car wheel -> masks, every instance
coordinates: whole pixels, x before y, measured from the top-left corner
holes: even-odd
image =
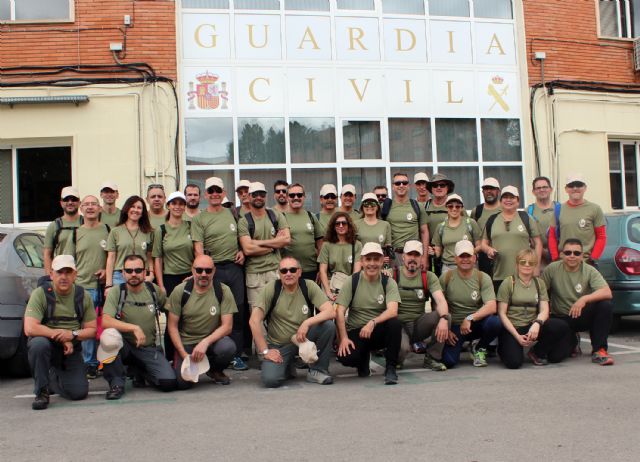
[[[19,345],[14,356],[8,359],[4,363],[4,369],[8,375],[15,377],[26,377],[30,376],[30,370],[27,353],[27,338],[23,334],[21,336]]]

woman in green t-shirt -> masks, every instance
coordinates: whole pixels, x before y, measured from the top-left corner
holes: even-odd
[[[510,369],[520,368],[524,361],[524,348],[529,346],[528,357],[535,366],[543,366],[551,362],[560,362],[569,355],[569,338],[571,334],[568,324],[558,319],[549,317],[549,300],[546,286],[542,280],[533,274],[538,262],[536,252],[530,248],[519,251],[516,257],[516,274],[504,279],[497,293],[498,311],[503,327],[499,337],[498,353],[502,362]]]
[[[340,288],[347,277],[361,269],[361,264],[359,260],[362,244],[356,240],[356,233],[354,225],[348,213],[344,212],[336,212],[331,218],[327,225],[327,229],[323,244],[318,259],[320,280],[325,294],[334,302]]]
[[[365,193],[362,200],[361,207],[361,218],[355,222],[357,236],[357,240],[364,246],[367,242],[374,242],[380,244],[382,248],[391,247],[391,227],[389,223],[380,219],[380,205],[375,194],[371,193]],[[385,256],[385,263],[389,264],[389,258]]]

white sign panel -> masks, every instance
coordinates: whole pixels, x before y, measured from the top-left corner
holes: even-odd
[[[203,115],[213,115],[223,113],[230,113],[233,108],[233,102],[232,93],[235,93],[232,69],[227,67],[213,66],[208,67],[188,67],[184,68],[183,76],[182,95],[182,109],[186,116]]]
[[[381,71],[377,70],[347,69],[339,69],[337,72],[338,101],[340,113],[346,115],[354,115],[371,116],[384,113],[385,101],[386,97],[383,93],[384,86],[383,81],[383,75]]]
[[[424,117],[431,112],[431,105],[429,104],[433,96],[431,92],[431,76],[429,71],[423,70],[387,70],[385,77],[385,97],[387,101],[387,115],[392,116],[417,116]]]
[[[474,73],[470,71],[433,71],[434,111],[437,116],[444,117],[471,117],[476,111]]]
[[[458,64],[472,64],[471,30],[470,23],[466,22],[440,21],[430,21],[430,39],[431,59],[433,63]]]
[[[242,68],[236,70],[236,81],[237,109],[239,113],[254,114],[277,114],[282,115],[284,108],[284,76],[280,68]]]
[[[235,15],[235,35],[236,53],[237,59],[258,60],[282,60],[281,45],[280,16],[272,15]]]
[[[308,16],[286,16],[286,38],[287,60],[331,60],[332,56],[331,43],[331,25],[330,18],[326,17]]]
[[[475,23],[476,38],[475,54],[477,64],[512,65],[516,64],[515,40],[513,26],[508,24]]]
[[[288,70],[287,75],[288,106],[290,114],[317,115],[322,115],[324,116],[333,114],[335,110],[334,106],[335,92],[335,72],[331,69],[304,69],[297,68]]]
[[[479,110],[481,116],[493,118],[518,118],[520,113],[519,94],[518,88],[519,82],[516,73],[497,72],[493,73],[484,72],[477,75],[477,87],[476,92],[478,96]]]
[[[427,63],[427,54],[426,31],[425,21],[421,20],[389,19],[384,19],[384,39],[385,61],[410,62],[414,62]]]
[[[335,19],[335,26],[337,59],[345,61],[380,61],[378,19],[373,18],[340,17]]]
[[[185,14],[183,17],[182,38],[184,59],[229,59],[231,55],[229,20],[229,16],[222,14]]]

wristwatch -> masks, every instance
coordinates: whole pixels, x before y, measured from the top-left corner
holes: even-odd
[[[77,339],[79,334],[77,330],[74,330],[70,333],[72,333],[73,340],[76,340]]]
[[[470,322],[473,322],[474,320],[473,314],[470,314],[466,316],[465,319]]]
[[[261,353],[263,356],[267,354],[269,350],[269,348],[265,348]]]

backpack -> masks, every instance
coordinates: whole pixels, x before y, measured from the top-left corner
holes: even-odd
[[[360,276],[360,272],[359,272],[352,274],[352,296],[351,298],[352,302],[355,297],[356,292],[358,284],[359,284]],[[381,274],[381,281],[383,289],[383,292],[385,296],[385,301],[386,299],[386,289],[389,277],[385,274]]]
[[[283,288],[281,280],[275,280],[274,291],[274,295],[271,301],[269,309],[264,318],[264,323],[267,325],[269,322]],[[306,280],[301,278],[298,283],[298,285],[302,293],[306,303],[309,309],[308,313],[310,318],[312,317],[315,309],[315,307],[311,301],[309,296],[307,283]]]
[[[438,233],[440,238],[441,244],[443,237],[444,231],[445,225],[446,227],[447,220],[444,220],[438,228]],[[473,229],[469,217],[465,217],[465,222],[471,239],[472,237],[473,239]]]
[[[160,323],[160,314],[161,308],[159,305],[157,293],[152,283],[145,281],[145,286],[152,296],[155,313],[156,324],[157,328],[156,333],[156,345],[160,345],[161,328]],[[122,316],[122,313],[128,292],[126,287],[126,283],[121,283],[119,287],[120,290],[119,295],[119,299],[116,311],[116,319],[120,320]],[[147,306],[147,304],[143,302],[132,302],[136,306]]]
[[[429,199],[425,204],[425,212],[427,215],[436,214],[448,214],[448,211],[446,210],[428,210],[428,208],[432,202],[432,199]]]
[[[389,215],[392,204],[392,198],[386,198],[383,202],[381,209],[381,219],[385,221],[388,215]],[[416,215],[419,224],[420,216],[420,207],[417,201],[413,199],[409,199],[410,203]]]
[[[540,310],[539,306],[540,298],[540,285],[538,277],[533,276],[533,279],[536,289],[538,299],[538,303],[536,305],[536,313],[539,314]],[[514,276],[510,276],[511,279],[512,289],[508,302],[507,309],[511,306],[513,294],[515,290],[515,278]]]
[[[194,279],[190,277],[185,284],[184,290],[181,299],[181,308],[184,308],[188,301],[191,295],[194,288]],[[215,296],[220,304],[224,303],[223,302],[224,295],[221,283],[214,276],[213,281],[213,287]]]
[[[245,213],[245,218],[248,223],[248,230],[249,234],[252,239],[254,238],[255,230],[255,222],[251,212]],[[277,217],[275,213],[272,209],[266,209],[267,214],[273,226],[276,234],[278,231]]]
[[[559,202],[553,201],[554,207],[554,214],[556,226],[555,231],[557,243],[560,244],[560,225],[559,221],[560,217],[561,203]],[[533,215],[535,204],[530,204],[527,209],[528,214],[537,222],[540,221]],[[546,232],[548,239],[549,228]]]
[[[314,220],[314,215],[310,212],[307,209],[306,212],[309,219],[309,223],[314,227],[316,220]],[[286,218],[287,213],[283,213],[283,214]],[[319,212],[317,215],[319,216]]]
[[[526,212],[518,210],[518,214],[525,227],[529,237],[531,240],[531,231],[529,221],[529,214]],[[494,222],[499,214],[494,214],[488,219],[485,227],[487,234],[488,240],[491,241],[491,230]]]
[[[75,317],[63,316],[54,316],[54,314],[56,303],[56,299],[53,286],[50,282],[44,282],[38,287],[42,287],[44,292],[47,305],[47,310],[41,322],[43,325],[50,321],[57,323],[61,321],[73,321],[78,320],[81,324],[84,316],[84,298],[85,292],[83,287],[74,284],[75,289],[74,296],[74,305]]]
[[[72,235],[73,249],[73,255],[75,259],[77,241],[77,231],[81,228],[77,227],[72,227],[74,228],[64,228],[67,229],[72,229]],[[107,224],[102,224],[106,227],[107,234],[109,234],[111,230],[110,226]]]
[[[160,249],[161,255],[164,256],[164,240],[166,236],[167,233],[166,224],[161,224],[160,227],[161,232]],[[191,232],[191,221],[183,221],[188,224],[189,232],[190,234]]]
[[[72,230],[74,233],[74,245],[75,243],[75,231],[77,230],[78,226],[65,227],[63,224],[63,221],[61,217],[59,217],[54,220],[55,226],[55,231],[53,239],[53,244],[52,251],[55,253],[56,248],[58,247],[60,234],[64,230]],[[84,219],[82,215],[80,215],[79,222],[80,222],[80,226],[84,224]]]
[[[474,211],[474,218],[477,222],[478,221],[482,214],[484,210],[484,203],[477,205]]]
[[[453,276],[454,270],[449,270],[445,275],[445,277],[443,282],[444,288],[443,286],[443,291],[446,295],[447,288]],[[475,270],[477,274],[477,279],[480,292],[482,289],[482,282],[483,278],[482,276],[482,272],[478,270]]]
[[[423,288],[425,296],[425,298],[428,293],[428,287],[427,272],[422,270],[421,274],[422,278]],[[414,288],[400,287],[399,280],[399,269],[394,267],[393,272],[393,277],[394,281],[398,284],[399,289],[410,290],[414,290]]]

